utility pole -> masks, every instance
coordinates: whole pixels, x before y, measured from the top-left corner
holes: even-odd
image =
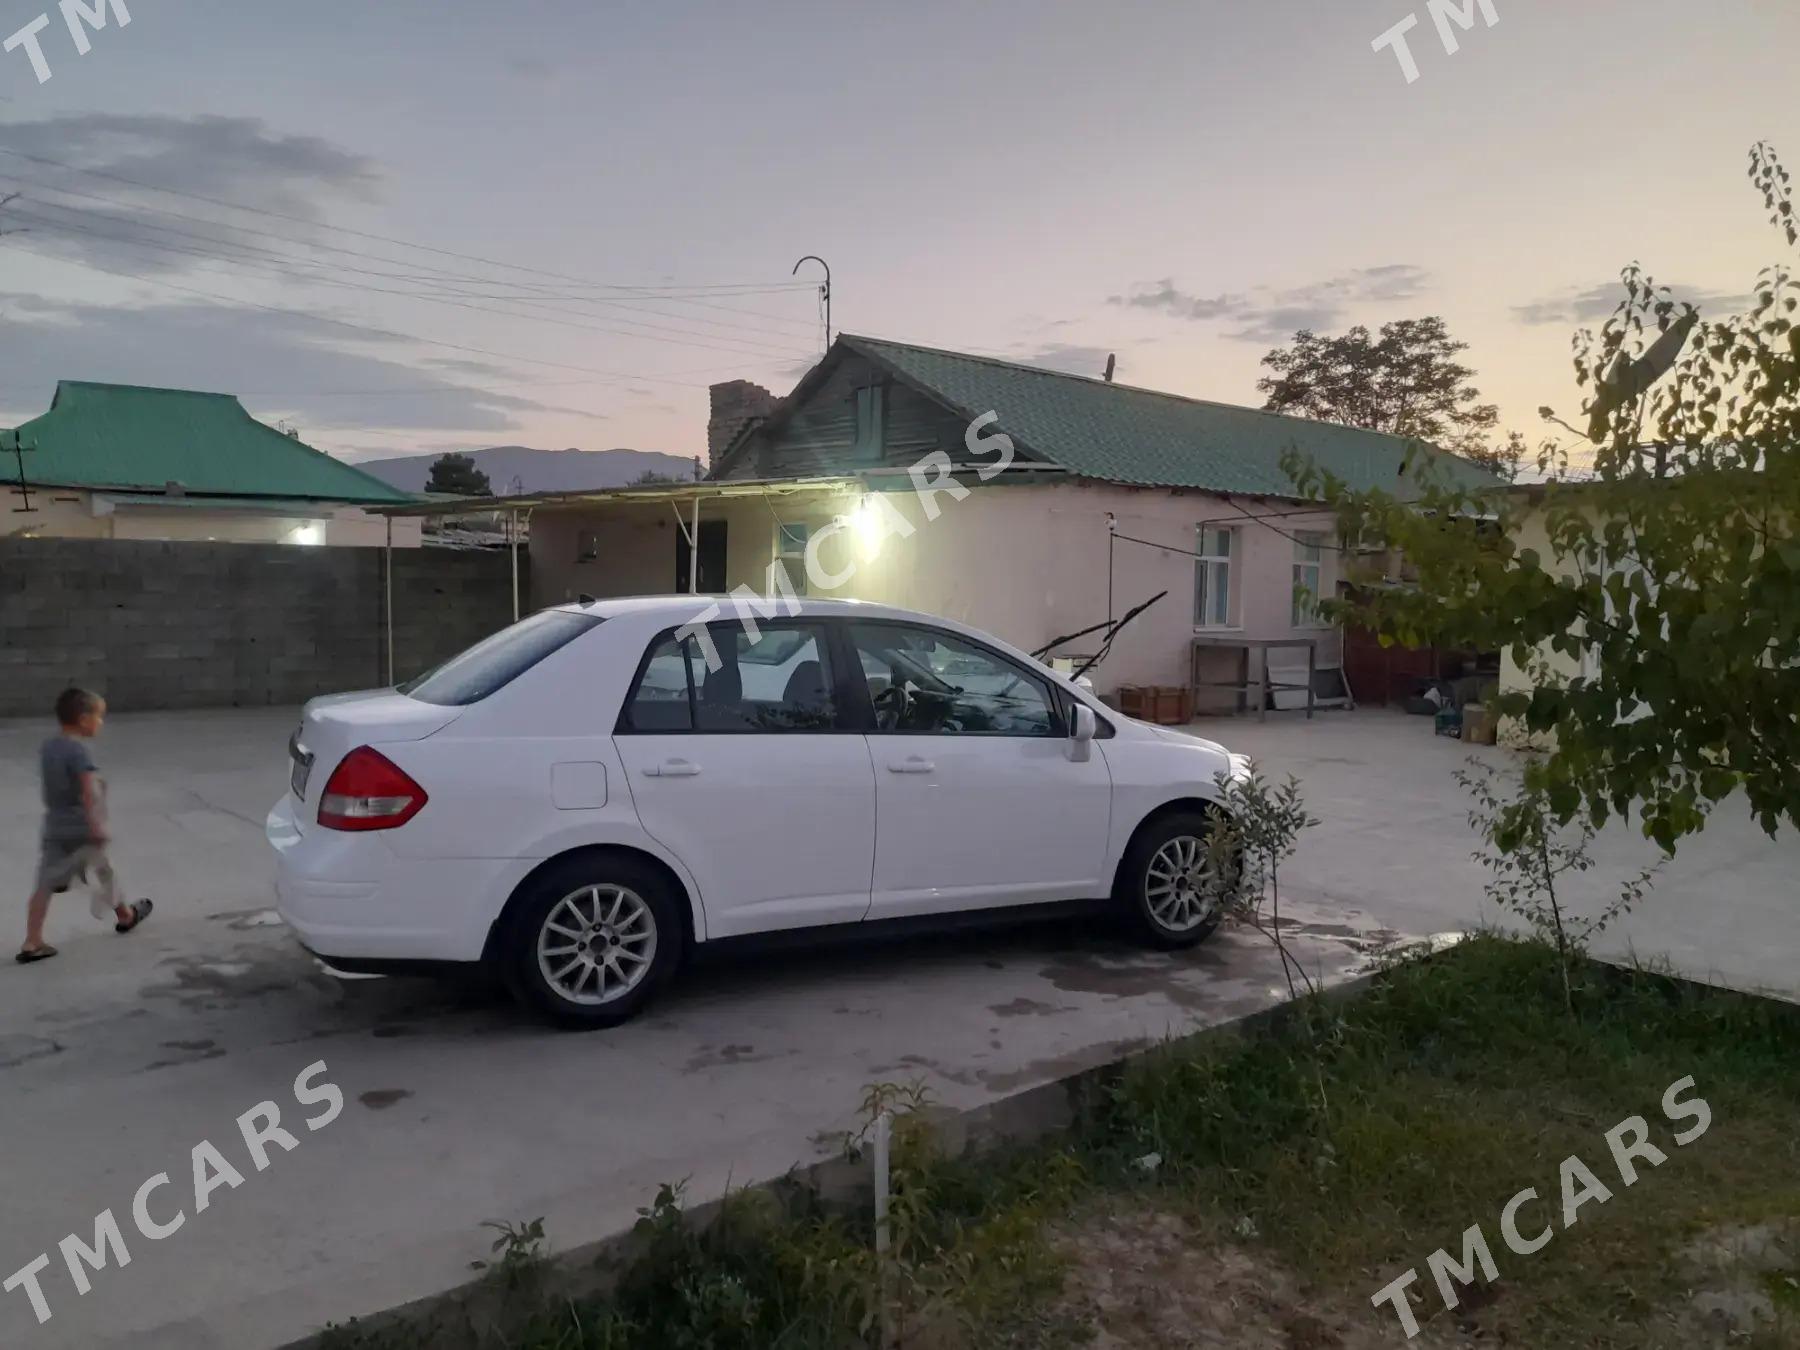
[[[824,306],[825,328],[825,346],[829,349],[832,339],[832,324],[831,313],[832,299],[831,272],[828,264],[821,258],[816,255],[807,255],[796,263],[791,275],[797,275],[800,267],[807,261],[818,262],[824,270],[824,280],[819,292]]]
[[[21,502],[20,506],[13,508],[13,513],[29,513],[32,509],[29,484],[27,480],[23,455],[37,449],[36,445],[28,447],[22,444],[22,439],[16,429],[9,433],[11,438],[11,448],[17,468],[17,485]]]

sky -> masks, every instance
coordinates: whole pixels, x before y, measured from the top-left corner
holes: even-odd
[[[1611,311],[1620,268],[1635,260],[1709,315],[1734,306],[1782,249],[1744,172],[1750,145],[1768,139],[1800,173],[1800,100],[1793,91],[1800,9],[1792,0],[1493,0],[1447,53],[1425,0],[916,0],[912,3],[510,0],[130,0],[79,50],[56,0],[0,0],[0,38],[32,24],[51,78],[40,84],[23,44],[0,57],[0,196],[0,330],[0,426],[42,413],[61,377],[237,392],[255,414],[349,460],[504,444],[704,454],[708,383],[746,377],[784,394],[823,349],[813,254],[833,270],[833,328],[1096,374],[1114,352],[1121,382],[1255,406],[1260,357],[1302,327],[1322,332],[1442,314],[1506,427],[1541,436],[1540,404],[1575,412],[1569,337]],[[1371,45],[1410,14],[1411,83],[1396,53]]]

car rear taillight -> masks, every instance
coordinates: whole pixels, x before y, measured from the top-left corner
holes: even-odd
[[[332,773],[319,800],[318,822],[321,827],[345,831],[367,831],[393,829],[403,825],[421,810],[428,800],[425,790],[390,760],[370,747],[364,746],[350,751]]]

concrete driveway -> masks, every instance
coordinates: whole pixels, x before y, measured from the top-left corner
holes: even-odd
[[[488,1246],[482,1220],[545,1218],[553,1242],[568,1247],[623,1227],[660,1182],[688,1178],[695,1199],[818,1156],[817,1132],[847,1126],[865,1084],[922,1077],[947,1105],[970,1106],[1115,1057],[1125,1048],[1244,1014],[1279,997],[1278,969],[1258,937],[1228,932],[1183,959],[1146,954],[1094,923],[1066,922],[992,934],[709,960],[688,975],[640,1022],[583,1037],[543,1031],[482,990],[411,980],[340,983],[317,972],[274,919],[262,814],[282,789],[291,709],[114,717],[97,749],[111,786],[119,867],[130,891],[158,899],[153,923],[127,939],[90,920],[82,901],[58,902],[50,932],[64,954],[44,967],[0,966],[0,1143],[7,1169],[0,1279],[48,1252],[42,1279],[53,1320],[38,1326],[23,1291],[0,1295],[0,1344],[12,1350],[62,1346],[253,1350],[459,1282]],[[1334,976],[1357,968],[1369,939],[1456,929],[1486,917],[1459,790],[1449,777],[1468,749],[1433,737],[1422,718],[1368,712],[1199,723],[1193,729],[1255,754],[1272,773],[1298,773],[1319,824],[1283,878],[1309,963]],[[1694,975],[1797,995],[1794,885],[1800,846],[1767,841],[1741,813],[1728,810],[1682,853],[1644,905],[1604,946],[1667,958]],[[36,855],[36,723],[0,723],[0,888],[15,943]],[[77,1297],[56,1245],[68,1233],[92,1241],[94,1215],[110,1207],[121,1221],[132,1263],[95,1274],[90,1294]],[[262,1100],[275,1100],[299,1144],[255,1172],[235,1121]],[[317,1134],[305,1131],[291,1083],[321,1058],[347,1100],[341,1115]],[[194,1211],[190,1152],[205,1138],[245,1177]],[[181,1231],[149,1244],[128,1216],[139,1185],[161,1171],[173,1178],[149,1206],[160,1223],[187,1211]],[[1618,830],[1602,841],[1603,876],[1655,857],[1643,840]]]
[[[1431,719],[1383,710],[1318,713],[1310,723],[1301,715],[1202,720],[1189,730],[1251,754],[1272,777],[1297,776],[1319,825],[1306,834],[1286,879],[1295,897],[1327,910],[1342,907],[1369,913],[1384,923],[1413,933],[1458,928],[1479,921],[1515,926],[1516,921],[1485,903],[1482,888],[1488,872],[1470,857],[1477,841],[1465,823],[1469,799],[1452,777],[1473,753],[1496,765],[1513,761],[1511,754],[1432,735]],[[1721,803],[1703,834],[1683,841],[1640,905],[1591,944],[1599,955],[1667,961],[1689,977],[1800,1000],[1800,839],[1791,831],[1773,841],[1760,830],[1740,797]],[[1656,864],[1662,853],[1633,826],[1614,822],[1594,843],[1595,870],[1569,882],[1577,912],[1595,913],[1617,894],[1619,879]]]
[[[1260,937],[1230,931],[1180,959],[1143,952],[1093,922],[706,962],[679,981],[644,1019],[613,1032],[583,1036],[546,1032],[483,991],[414,980],[341,983],[318,973],[275,921],[262,815],[282,789],[291,709],[114,717],[96,751],[111,786],[117,861],[129,892],[159,901],[152,923],[127,939],[92,921],[81,899],[59,902],[49,931],[63,955],[44,966],[0,965],[0,1153],[7,1169],[0,1280],[47,1252],[41,1279],[52,1320],[39,1326],[23,1289],[0,1296],[0,1344],[12,1350],[46,1347],[254,1350],[460,1282],[489,1245],[482,1221],[544,1218],[553,1243],[569,1247],[626,1226],[660,1182],[686,1179],[696,1200],[820,1155],[818,1132],[847,1126],[867,1083],[922,1078],[947,1105],[971,1106],[1116,1057],[1122,1050],[1264,1007],[1280,996],[1278,966]],[[16,943],[31,875],[39,815],[34,750],[47,729],[37,722],[0,724],[0,891]],[[1325,910],[1296,907],[1307,963],[1334,977],[1362,964],[1373,921],[1333,899]],[[109,1208],[121,1223],[131,1264],[98,1272],[78,1297],[57,1245],[69,1233],[92,1243],[95,1215]],[[298,1144],[255,1171],[236,1119],[270,1099]],[[341,1115],[312,1134],[291,1084],[319,1059],[346,1099]],[[194,1206],[191,1154],[204,1139],[244,1178]],[[187,1213],[181,1230],[148,1243],[130,1217],[139,1186],[165,1171],[172,1180],[147,1205],[157,1224]]]

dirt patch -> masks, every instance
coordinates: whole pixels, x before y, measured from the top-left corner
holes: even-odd
[[[1720,1225],[1708,1230],[1684,1249],[1681,1256],[1693,1285],[1681,1318],[1693,1344],[1722,1345],[1745,1343],[1753,1334],[1778,1329],[1800,1337],[1800,1221]]]
[[[1405,1340],[1397,1322],[1385,1323],[1304,1292],[1295,1276],[1264,1254],[1235,1245],[1209,1241],[1178,1217],[1145,1210],[1098,1214],[1057,1234],[1055,1245],[1068,1266],[1063,1291],[1055,1309],[1056,1321],[1086,1329],[1091,1350],[1376,1350]],[[1427,1329],[1407,1344],[1425,1350],[1471,1344]]]

